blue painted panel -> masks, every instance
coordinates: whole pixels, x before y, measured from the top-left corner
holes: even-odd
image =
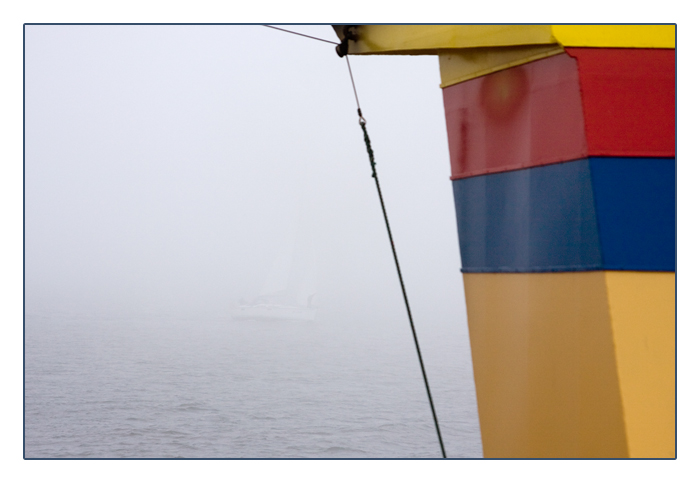
[[[614,270],[675,271],[676,243],[676,191],[675,187],[676,167],[674,158],[593,158],[589,160],[602,249],[604,268]]]
[[[463,272],[533,272],[602,270],[675,271],[675,160],[671,158],[591,158],[520,170],[454,180],[453,184]]]
[[[522,272],[587,270],[600,269],[602,264],[588,161],[582,160],[455,180],[453,182],[463,272]]]

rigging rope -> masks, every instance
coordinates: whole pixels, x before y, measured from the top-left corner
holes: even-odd
[[[430,390],[426,371],[424,365],[413,320],[397,254],[395,247],[385,206],[376,170],[376,166],[369,136],[366,127],[366,121],[363,117],[348,56],[344,54],[340,55],[345,56],[356,101],[359,119],[359,123],[363,132],[364,140],[367,150],[372,171],[372,177],[374,178],[385,223],[405,304],[424,382],[442,455],[446,459],[446,454],[433,401]],[[298,35],[336,45],[340,45],[338,43],[268,25],[263,26]]]
[[[335,42],[315,37],[297,32],[276,27],[269,25],[264,25],[262,26],[274,29],[293,34],[317,40],[336,45],[340,45],[336,42]]]
[[[374,156],[366,126],[366,121],[363,117],[358,98],[348,56],[345,55],[347,63],[358,109],[359,123],[363,132],[364,139],[367,150],[372,171],[372,177],[374,178],[385,223],[394,259],[399,280],[412,333],[418,357],[427,394],[433,418],[443,459],[446,455],[437,417],[430,390],[427,376],[422,357],[414,324],[404,283],[397,254],[394,243],[386,210],[377,174]]]

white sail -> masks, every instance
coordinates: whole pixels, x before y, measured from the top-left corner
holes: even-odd
[[[306,237],[300,237],[297,232],[292,243],[288,243],[277,255],[257,296],[251,303],[240,304],[234,311],[234,318],[241,319],[261,319],[308,320],[315,320],[316,308],[315,298],[316,292],[316,255],[313,243]]]
[[[287,304],[292,302],[295,297],[289,293],[293,254],[291,244],[290,247],[278,253],[271,268],[268,273],[255,301],[259,303],[270,303]]]

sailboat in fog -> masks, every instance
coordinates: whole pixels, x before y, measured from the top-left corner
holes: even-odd
[[[315,257],[310,248],[301,246],[297,237],[296,243],[279,253],[265,280],[257,296],[249,300],[241,299],[234,309],[233,319],[256,319],[295,320],[314,321],[316,316],[316,262]]]

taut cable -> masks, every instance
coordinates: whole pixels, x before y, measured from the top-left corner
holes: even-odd
[[[424,365],[412,316],[396,250],[393,239],[376,169],[376,164],[374,159],[374,155],[366,126],[366,121],[362,114],[348,57],[346,56],[347,63],[358,109],[359,123],[363,132],[364,139],[370,162],[372,173],[376,186],[383,215],[395,263],[397,272],[414,341],[422,374],[431,410],[440,447],[443,458],[447,458],[440,430],[436,412],[430,390],[426,371]]]
[[[362,113],[348,56],[345,55],[355,98],[357,106],[357,111],[359,118],[359,123],[363,132],[364,140],[368,154],[373,177],[375,182],[384,219],[393,255],[400,284],[420,366],[429,402],[439,443],[443,459],[446,458],[446,454],[433,401],[430,390],[427,375],[423,361],[405,287],[396,250],[377,174],[374,156],[366,126],[366,121]],[[338,43],[269,25],[262,26],[336,45],[340,45]]]
[[[269,25],[264,25],[262,26],[274,29],[293,34],[324,42],[333,44],[334,45],[339,45],[339,43],[315,37],[297,32],[276,27]]]

